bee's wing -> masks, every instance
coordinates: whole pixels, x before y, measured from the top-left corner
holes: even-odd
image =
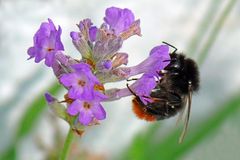
[[[184,101],[183,105],[184,103],[184,108],[180,111],[176,122],[176,126],[178,126],[181,120],[183,119],[185,111],[186,111],[187,98],[185,96],[183,100]]]
[[[182,143],[185,136],[187,132],[189,122],[190,114],[191,107],[192,93],[192,89],[190,84],[189,87],[189,91],[187,99],[187,104],[183,110],[180,114],[181,117],[180,118],[184,116],[182,115],[186,116],[184,118],[184,127],[180,137],[179,138],[179,143]],[[184,113],[185,111],[185,115]]]

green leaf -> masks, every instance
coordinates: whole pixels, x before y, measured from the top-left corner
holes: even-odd
[[[161,124],[160,123],[157,123],[153,124],[149,124],[152,126],[148,127],[148,128],[146,132],[140,133],[134,137],[133,141],[132,142],[131,147],[130,145],[123,155],[124,156],[119,158],[123,160],[127,159],[140,160],[144,160],[148,159],[148,155],[145,154],[145,150],[151,149],[152,143],[151,143],[155,134],[156,134]]]
[[[51,103],[50,101],[48,105],[51,110],[55,115],[56,116],[62,119],[67,121],[68,114],[66,112],[66,106],[64,105],[60,102],[54,97],[52,97],[53,99]]]
[[[17,159],[16,152],[16,148],[14,147],[10,147],[9,150],[8,150],[4,153],[0,155],[0,159],[3,160],[16,160]]]
[[[33,127],[35,123],[36,123],[42,112],[47,104],[45,100],[44,93],[41,93],[40,96],[35,99],[30,105],[27,110],[24,114],[22,118],[19,123],[19,128],[18,128],[16,133],[16,137],[15,141],[17,141],[23,137],[24,136],[28,134]],[[55,94],[61,89],[60,85],[56,83],[55,84],[51,86],[48,90],[50,93]]]
[[[19,141],[25,136],[33,129],[35,125],[42,113],[46,105],[45,99],[44,97],[44,93],[42,93],[37,97],[36,97],[32,103],[28,106],[26,111],[23,115],[18,125],[19,126],[17,129],[16,134],[13,141],[10,145],[7,150],[0,154],[0,159],[6,159],[8,160],[15,159],[16,151],[16,148]],[[48,90],[49,92],[53,94],[57,94],[60,90],[61,88],[59,84],[58,83],[54,83]],[[9,157],[10,155],[10,158],[6,158],[4,157]]]

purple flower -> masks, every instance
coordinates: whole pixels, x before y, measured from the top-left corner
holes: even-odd
[[[146,105],[147,103],[153,101],[149,98],[150,96],[151,91],[155,88],[156,84],[157,84],[155,79],[154,76],[148,74],[144,74],[143,76],[130,86],[130,88],[134,91],[136,95],[138,95],[142,102]]]
[[[104,21],[109,25],[110,29],[114,31],[116,35],[118,35],[124,31],[125,31],[131,26],[134,21],[134,15],[131,10],[124,8],[126,9],[122,9],[114,7],[111,7],[106,9],[105,14]]]
[[[112,67],[112,61],[110,60],[102,60],[104,61],[100,61],[96,66],[97,69],[100,70],[102,71],[100,72],[108,72]]]
[[[170,58],[169,51],[169,47],[166,45],[161,45],[153,48],[150,52],[150,54],[148,58],[143,61],[139,64],[135,66],[131,67],[122,67],[114,68],[108,73],[106,74],[105,72],[104,76],[98,75],[98,77],[103,83],[110,82],[114,82],[124,80],[136,75],[144,73],[147,74],[154,76],[159,76],[159,71],[165,68],[169,63]],[[115,63],[113,63],[113,66],[115,66]]]
[[[89,65],[85,63],[80,63],[78,64],[72,65],[72,69],[73,68],[75,72],[63,74],[60,78],[60,82],[65,86],[69,88],[68,96],[72,99],[89,100],[93,99],[94,97],[93,92],[94,94],[94,85],[99,84],[100,84],[98,80],[92,73],[91,69]]]
[[[112,64],[113,68],[116,68],[124,64],[125,65],[127,65],[128,61],[128,54],[127,53],[119,52],[118,53],[117,52],[113,58],[113,60]]]
[[[94,119],[95,118],[98,120],[102,120],[106,118],[106,113],[104,109],[100,103],[99,101],[82,101],[78,99],[73,102],[73,103],[68,106],[67,111],[70,115],[75,116],[78,114],[79,114],[78,119],[81,124],[86,126],[90,124]]]
[[[91,56],[92,51],[90,46],[89,45],[88,40],[84,38],[86,37],[82,36],[80,32],[76,32],[72,31],[70,34],[70,35],[72,39],[72,41],[75,47],[81,54],[83,58],[85,58],[89,59]]]
[[[124,67],[118,68],[115,70],[113,70],[114,75],[123,76],[122,78],[129,78],[129,77],[143,73],[150,74],[154,76],[158,76],[159,71],[165,68],[169,63],[170,58],[169,51],[169,47],[166,45],[161,45],[153,48],[150,52],[150,53],[149,57],[139,64],[135,66],[131,67]]]
[[[59,26],[57,31],[56,28],[51,19],[48,19],[48,22],[43,22],[40,27],[39,29],[34,36],[34,46],[29,48],[28,51],[28,55],[30,56],[28,59],[34,58],[35,56],[35,62],[38,63],[42,60],[45,59],[45,64],[49,67],[51,67],[53,64],[55,60],[55,54],[59,51],[63,51],[64,49],[63,45],[60,38],[61,34],[62,31],[60,26]]]
[[[89,28],[89,38],[91,42],[94,42],[96,40],[97,32],[98,30],[96,26],[92,26],[94,27]]]
[[[82,38],[83,36],[85,40],[88,41],[94,42],[96,39],[96,37],[98,29],[95,25],[94,27],[93,24],[90,19],[85,19],[81,21],[80,22],[78,26],[79,30],[80,30],[79,34]]]
[[[80,39],[80,37],[79,32],[75,32],[74,31],[70,32],[70,36],[74,42],[75,41],[76,41]]]
[[[62,74],[67,73],[73,72],[73,70],[71,66],[75,64],[80,63],[75,59],[74,59],[71,57],[62,53],[63,52],[59,52],[55,54],[55,58],[56,60],[52,65],[52,69],[56,77],[59,79]]]
[[[50,104],[54,102],[55,101],[57,100],[49,93],[45,93],[45,98],[48,104]]]
[[[97,61],[102,60],[113,57],[116,53],[122,46],[123,42],[122,38],[118,37],[114,37],[109,35],[105,37],[104,38],[104,39],[96,41],[96,42],[93,48],[93,58]]]
[[[132,72],[137,72],[141,71],[143,73],[151,74],[157,76],[158,76],[158,72],[166,67],[169,63],[170,58],[169,51],[169,46],[165,45],[161,45],[153,48],[150,52],[150,54],[148,58],[132,69]]]
[[[92,51],[93,43],[96,41],[98,29],[95,25],[94,27],[93,24],[90,19],[85,19],[81,21],[80,21],[79,25],[78,23],[79,32],[75,32],[75,31],[70,32],[70,35],[72,39],[72,41],[77,50],[80,52],[84,59],[85,58],[90,59],[92,56]]]
[[[146,61],[154,61],[154,59],[158,59],[158,61],[155,61],[154,65],[153,66],[153,70],[154,70],[158,71],[163,69],[171,62],[168,60],[172,59],[170,57],[169,50],[169,46],[167,45],[159,45],[161,46],[157,46],[153,48],[150,52],[150,56],[148,60]]]
[[[154,89],[157,84],[157,83],[154,76],[149,74],[142,74],[144,75],[131,85],[129,86],[130,90],[127,88],[119,89],[115,88],[111,89],[105,91],[105,94],[109,97],[105,100],[108,101],[110,101],[117,100],[123,97],[129,96],[133,94],[132,92],[138,96],[144,104],[147,104],[148,102],[152,102],[152,99],[150,98],[150,94],[153,89]]]

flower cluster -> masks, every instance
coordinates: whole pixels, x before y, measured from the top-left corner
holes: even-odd
[[[130,67],[126,66],[128,62],[128,54],[120,51],[124,41],[135,35],[141,36],[140,20],[136,19],[131,10],[118,8],[114,7],[106,8],[104,22],[98,27],[93,24],[90,19],[83,19],[78,25],[78,31],[72,31],[70,34],[74,45],[81,55],[81,59],[75,59],[65,54],[63,45],[60,37],[62,31],[60,25],[57,30],[51,19],[48,19],[48,22],[43,22],[34,36],[34,44],[28,50],[29,59],[35,58],[36,64],[45,59],[46,66],[51,67],[59,82],[67,91],[63,101],[59,101],[47,92],[45,96],[48,103],[57,114],[62,118],[68,121],[72,127],[93,125],[106,118],[106,113],[100,102],[107,101],[116,100],[132,94],[126,86],[121,89],[115,88],[105,89],[103,84],[110,82],[115,82],[129,79],[130,77],[141,74],[143,75],[131,85],[129,86],[139,97],[145,105],[152,100],[147,98],[156,84],[156,79],[160,78],[158,73],[169,63],[169,49],[167,45],[162,45],[154,47],[150,52],[149,57],[138,64],[138,65]]]

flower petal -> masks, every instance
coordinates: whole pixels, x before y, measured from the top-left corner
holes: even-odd
[[[148,95],[150,94],[152,89],[155,88],[156,84],[155,78],[151,75],[147,74],[144,74],[143,76],[134,83],[131,86],[132,90],[138,95],[150,96]]]
[[[154,89],[156,85],[157,84],[153,75],[145,74],[143,76],[130,86],[130,87],[135,93],[136,94],[140,97],[141,101],[146,105],[150,100],[150,99],[146,97],[150,97],[150,92],[151,94],[152,89]]]
[[[76,73],[66,73],[68,74],[64,74],[60,77],[60,81],[64,86],[69,87],[77,83],[78,79],[78,77]]]
[[[155,76],[158,76],[158,72],[166,67],[169,63],[170,62],[165,60],[170,60],[169,49],[170,48],[166,45],[159,45],[161,46],[157,46],[152,49],[148,58],[143,61],[139,64],[135,66],[131,67],[122,67],[121,70],[130,70],[129,77],[143,73],[151,74]]]
[[[45,58],[45,64],[49,67],[51,67],[53,64],[55,60],[55,52],[50,52],[52,53],[47,53],[46,57]]]
[[[100,92],[96,91],[94,91],[94,99],[97,101],[102,101],[108,98],[109,97],[104,94]]]
[[[86,63],[80,62],[80,63],[72,65],[72,68],[76,70],[78,73],[83,73],[81,72],[86,73],[87,73],[91,72],[91,68],[90,65],[89,65]]]
[[[60,26],[59,25],[58,30],[56,35],[56,39],[55,42],[56,40],[55,46],[55,50],[62,50],[63,52],[64,48],[64,47],[61,41],[61,36],[62,30]]]
[[[38,30],[35,34],[33,39],[34,43],[34,45],[28,49],[28,53],[30,57],[29,59],[36,57],[35,58],[35,62],[38,63],[44,59],[45,59],[45,64],[49,67],[51,67],[53,64],[55,57],[55,54],[57,51],[64,50],[63,44],[62,44],[60,36],[62,31],[60,25],[57,31],[56,28],[51,19],[48,19],[48,22],[43,22]],[[53,53],[54,55],[51,55]]]
[[[122,47],[123,41],[121,37],[113,37],[109,35],[105,37],[106,39],[102,41],[97,41],[94,46],[93,49],[93,55],[96,60],[108,59],[112,58],[117,51]]]
[[[95,118],[99,120],[102,120],[106,118],[106,113],[104,109],[100,103],[98,102],[94,102],[93,104],[92,102],[91,110]]]
[[[91,110],[87,109],[82,109],[80,112],[78,119],[79,117],[79,122],[84,125],[86,126],[90,123],[92,122],[93,118]]]
[[[49,93],[45,93],[45,98],[48,104],[49,104],[53,103],[56,99]]]
[[[96,39],[97,34],[97,30],[98,30],[96,26],[94,26],[90,28],[89,31],[89,35],[90,41],[94,42]]]
[[[36,53],[35,50],[35,48],[34,47],[30,47],[27,52],[30,57],[29,56],[28,60],[34,57]]]
[[[127,65],[128,61],[128,54],[126,53],[119,52],[121,53],[116,53],[115,57],[114,55],[114,61],[113,59],[112,66],[115,68],[121,66],[122,64]]]
[[[77,115],[80,110],[81,107],[83,107],[83,102],[79,100],[75,100],[74,102],[69,105],[67,109],[67,113],[68,113],[73,116]]]
[[[168,55],[170,55],[165,53],[169,53],[169,46],[167,45],[162,45],[154,47],[150,52],[151,57],[152,56],[159,57],[168,57]]]
[[[47,53],[40,49],[35,48],[35,54],[36,52],[35,57],[35,62],[38,63],[45,58],[45,57]]]
[[[93,85],[89,84],[91,85],[87,85],[83,87],[83,91],[81,95],[80,94],[78,98],[84,100],[89,100],[89,101],[94,99],[93,91],[94,91]]]
[[[72,31],[71,33],[70,31],[70,35],[73,41],[79,40],[80,38],[79,33],[77,32]]]
[[[71,87],[68,93],[69,98],[74,99],[82,99],[80,100],[84,99],[82,97],[83,92],[83,88],[81,87],[80,87],[75,86]]]
[[[105,14],[104,20],[110,27],[110,29],[114,30],[115,34],[118,35],[122,32],[128,29],[130,25],[134,22],[134,16],[131,10],[124,8],[126,9],[122,9],[115,7],[111,7],[106,9]]]

